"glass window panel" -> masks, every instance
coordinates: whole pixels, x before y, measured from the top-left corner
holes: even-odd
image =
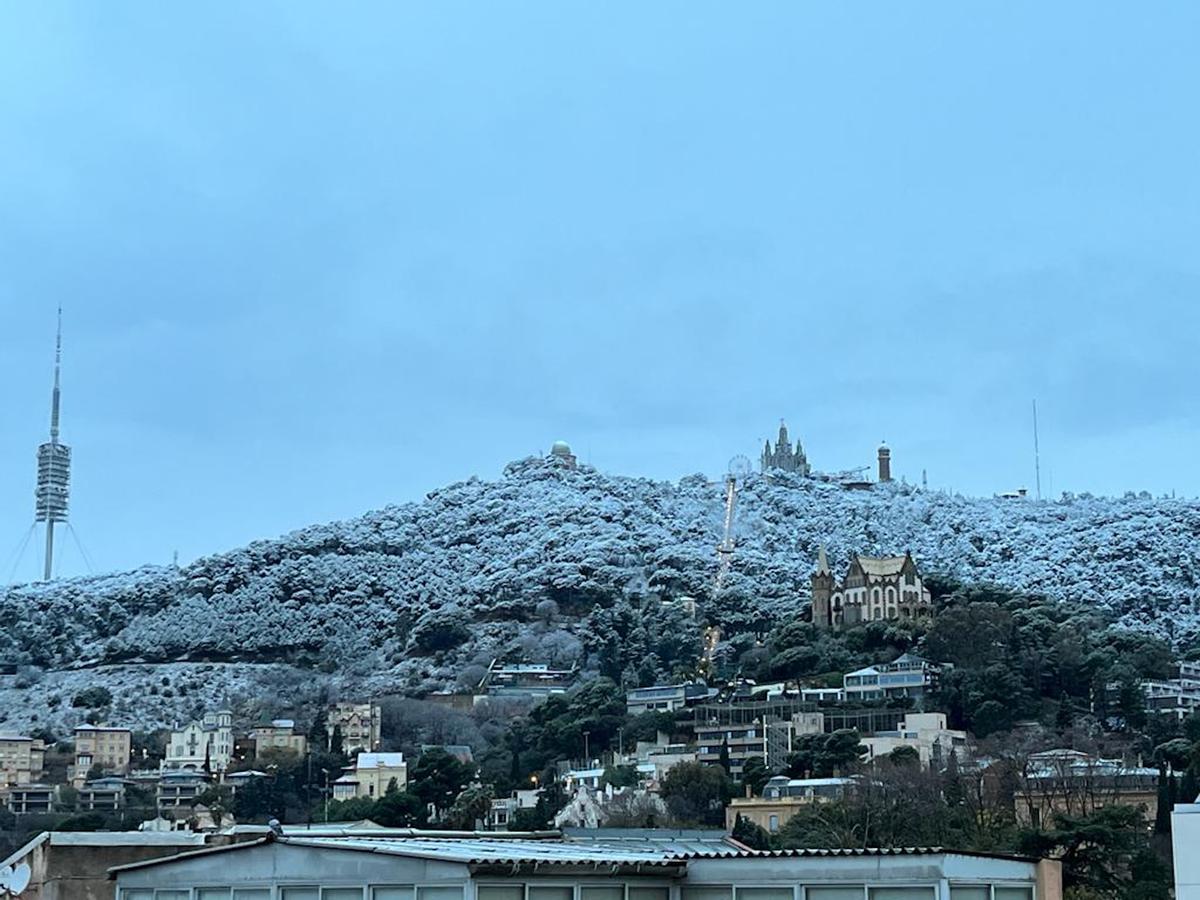
[[[597,885],[581,887],[581,900],[624,900],[624,887],[618,883],[617,885],[607,885],[601,886]]]
[[[413,900],[414,894],[414,887],[411,885],[389,885],[387,886],[376,886],[371,889],[371,894],[372,900]]]
[[[155,900],[189,900],[191,893],[187,890],[157,890],[154,892]]]
[[[285,887],[281,888],[281,900],[318,900],[319,894],[319,889],[315,886],[301,886],[297,887]]]
[[[793,900],[793,889],[789,886],[773,887],[737,888],[737,900]]]
[[[463,896],[463,889],[460,884],[455,886],[422,886],[417,889],[417,900],[462,900]]]
[[[149,890],[123,890],[121,893],[123,900],[153,900],[153,891]]]
[[[524,884],[512,884],[510,885],[480,885],[477,890],[478,900],[524,900]]]
[[[865,900],[865,893],[864,886],[810,886],[805,888],[805,900]]]
[[[321,888],[321,900],[362,900],[363,896],[363,892],[362,888]]]
[[[229,900],[231,893],[230,888],[215,888],[210,887],[206,888],[197,888],[196,895],[197,900]]]
[[[870,889],[870,900],[934,900],[934,889],[930,887],[880,887]]]
[[[640,887],[628,886],[628,900],[668,900],[668,888],[664,887]]]
[[[1033,891],[1032,887],[994,886],[994,892],[995,900],[1033,900]]]
[[[728,886],[696,886],[682,888],[682,900],[732,900],[732,888]]]
[[[573,888],[569,886],[538,886],[530,885],[528,889],[528,900],[573,900]]]
[[[233,890],[233,900],[270,900],[271,896],[271,890],[265,889],[237,889]]]
[[[950,889],[950,894],[951,900],[991,900],[991,895],[990,888],[986,885],[952,885]]]

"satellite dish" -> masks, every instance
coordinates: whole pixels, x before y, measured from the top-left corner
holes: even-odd
[[[6,866],[0,870],[0,890],[11,896],[19,895],[28,887],[31,879],[31,869],[26,863],[20,863],[15,868]]]

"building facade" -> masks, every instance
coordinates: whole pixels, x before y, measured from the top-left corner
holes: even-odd
[[[967,735],[965,731],[948,729],[945,713],[909,713],[894,731],[881,731],[862,738],[860,742],[868,748],[865,759],[869,761],[881,757],[885,757],[898,747],[909,747],[917,751],[922,767],[940,770],[947,765],[951,756],[962,759],[967,751]]]
[[[328,731],[331,738],[335,728],[341,731],[344,752],[348,754],[376,751],[381,747],[382,709],[378,703],[370,702],[359,703],[349,702],[338,702],[330,708],[328,716]]]
[[[171,732],[163,765],[163,769],[181,769],[200,770],[206,768],[213,772],[220,772],[228,768],[234,753],[234,737],[231,710],[220,710],[212,713],[206,713],[200,721],[190,723],[181,729]]]
[[[562,839],[505,838],[498,832],[492,839],[410,837],[369,840],[278,835],[150,862],[114,867],[118,900],[215,900],[226,896],[244,900],[634,900],[979,900],[1062,900],[1060,862],[1022,857],[897,848],[832,851],[791,850],[767,852],[733,848],[717,853],[679,841],[640,840],[635,846],[575,843]]]
[[[819,550],[816,570],[811,578],[812,620],[816,627],[836,630],[862,623],[881,620],[927,620],[933,613],[932,600],[910,553],[900,556],[875,558],[855,555],[849,565],[845,576],[839,583],[834,576],[823,546]]]
[[[403,791],[407,784],[407,764],[402,753],[396,752],[358,753],[354,765],[332,784],[332,796],[334,800],[344,800],[358,798],[378,798],[384,796],[394,780],[397,789]]]
[[[786,424],[781,420],[776,443],[773,449],[769,440],[766,441],[760,460],[762,472],[766,472],[775,469],[807,476],[812,473],[800,441],[796,442],[794,449],[790,440]]]
[[[711,689],[702,681],[673,685],[659,685],[632,689],[626,693],[627,714],[636,715],[647,712],[673,712],[712,698],[717,694],[716,689]]]
[[[842,693],[845,703],[873,702],[894,698],[910,698],[919,705],[927,693],[936,686],[942,667],[911,653],[905,653],[890,663],[873,665],[844,675]]]
[[[20,735],[0,735],[0,776],[3,780],[0,789],[9,785],[21,785],[36,782],[42,775],[44,764],[45,747],[42,740]]]
[[[68,773],[73,785],[77,787],[86,782],[90,769],[98,766],[105,774],[122,775],[128,773],[132,752],[132,732],[128,729],[89,725],[80,725],[74,731],[75,751],[75,760]]]
[[[260,724],[251,730],[250,737],[255,743],[255,753],[259,754],[266,750],[276,750],[303,756],[307,750],[307,737],[302,733],[297,731],[294,720],[284,719],[277,719],[268,724]]]
[[[767,781],[760,797],[749,796],[733,799],[726,809],[726,827],[732,830],[739,818],[744,818],[770,833],[774,834],[804,807],[841,798],[854,780],[847,778],[790,779],[785,776],[776,776]]]

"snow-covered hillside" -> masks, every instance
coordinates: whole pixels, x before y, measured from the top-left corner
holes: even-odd
[[[507,650],[563,661],[584,656],[587,614],[597,598],[692,595],[703,613],[717,569],[715,547],[721,536],[724,485],[695,475],[674,484],[570,469],[558,460],[527,459],[510,465],[500,480],[463,482],[433,492],[421,503],[389,507],[355,520],[319,525],[176,569],[158,568],[9,589],[0,596],[6,628],[0,638],[0,657],[40,670],[88,669],[102,683],[112,668],[178,662],[284,664],[405,690],[451,685],[462,671]],[[736,520],[738,547],[726,588],[774,615],[800,612],[808,602],[808,580],[819,543],[825,543],[836,569],[854,552],[895,554],[910,548],[923,571],[1007,586],[1107,607],[1131,624],[1189,641],[1199,629],[1200,502],[1142,496],[1111,499],[1080,497],[1042,503],[959,497],[893,483],[864,492],[781,474],[771,480],[751,475],[739,496]]]

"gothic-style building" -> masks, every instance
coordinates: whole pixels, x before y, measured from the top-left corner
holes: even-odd
[[[769,440],[766,441],[761,458],[761,465],[764,472],[774,469],[797,473],[806,476],[811,474],[811,468],[807,460],[801,444],[797,440],[794,451],[790,442],[786,425],[781,421],[777,442],[773,450]]]
[[[822,545],[818,555],[817,569],[811,578],[812,594],[812,621],[817,627],[838,630],[850,625],[877,620],[894,620],[907,621],[928,619],[934,613],[930,593],[924,585],[911,555],[876,558],[854,555],[845,576],[840,583],[835,580]]]

